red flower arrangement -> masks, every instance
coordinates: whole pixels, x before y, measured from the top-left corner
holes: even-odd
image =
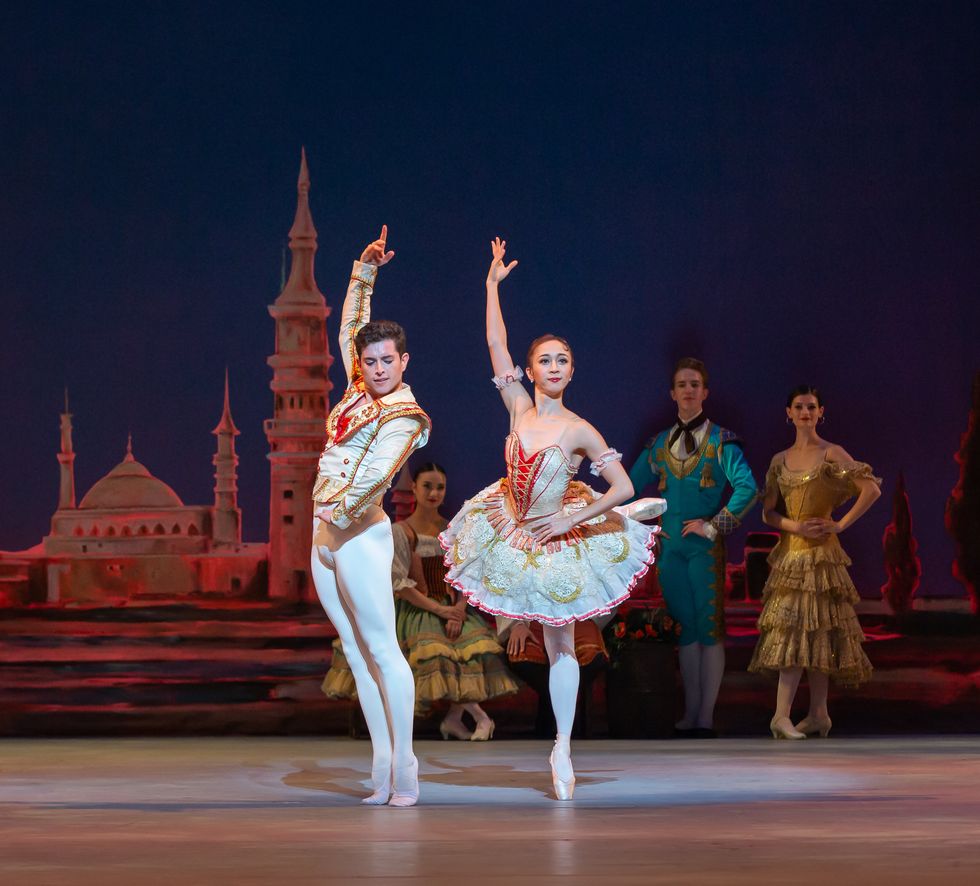
[[[631,607],[617,614],[607,626],[604,632],[607,646],[612,656],[634,643],[676,643],[681,631],[681,624],[673,619],[665,607],[660,606],[651,608],[639,607]]]

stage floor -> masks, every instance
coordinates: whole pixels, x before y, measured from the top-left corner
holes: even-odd
[[[368,743],[336,738],[213,738],[7,740],[0,742],[0,879],[6,886],[196,886],[200,884],[452,883],[538,886],[560,876],[562,884],[675,884],[804,883],[863,884],[976,883],[980,877],[980,737],[856,739],[834,738],[794,743],[761,739],[650,742],[582,741],[573,746],[578,782],[573,803],[553,801],[547,767],[548,743],[499,740],[485,744],[418,742],[423,800],[413,810],[360,807],[369,764]]]

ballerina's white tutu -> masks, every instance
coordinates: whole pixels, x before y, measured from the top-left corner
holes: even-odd
[[[516,432],[510,432],[504,445],[508,475],[467,500],[439,538],[449,570],[446,581],[467,597],[470,603],[491,614],[558,625],[608,614],[627,598],[635,585],[654,561],[657,526],[646,526],[637,520],[653,518],[667,510],[664,499],[644,499],[627,506],[613,509],[574,528],[571,532],[540,546],[524,527],[530,519],[560,512],[569,514],[590,504],[600,495],[583,483],[573,480],[576,471],[557,444],[527,455]],[[597,476],[610,458],[620,457],[611,450],[591,467]]]

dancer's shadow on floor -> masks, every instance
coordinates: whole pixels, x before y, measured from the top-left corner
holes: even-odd
[[[420,758],[421,769],[420,780],[421,785],[435,784],[473,788],[534,790],[547,797],[554,796],[550,773],[546,760],[541,771],[530,771],[503,764],[478,764],[466,766],[445,762],[433,757]],[[361,798],[366,795],[365,789],[350,786],[350,782],[365,783],[369,780],[369,773],[348,767],[322,766],[314,761],[298,761],[299,770],[284,777],[282,783],[290,787],[334,793]],[[577,785],[581,787],[610,783],[617,780],[616,776],[601,774],[593,770],[576,770]],[[423,771],[436,766],[440,772]]]
[[[547,760],[543,761],[543,769],[530,771],[502,764],[479,764],[468,766],[445,762],[433,757],[425,757],[425,763],[440,768],[442,772],[424,774],[420,780],[424,783],[449,785],[472,788],[498,788],[531,789],[549,797],[554,795]],[[616,777],[601,775],[593,770],[575,770],[577,786],[586,786],[616,782]]]
[[[369,782],[370,774],[365,771],[342,766],[322,766],[315,761],[308,760],[295,762],[299,769],[283,777],[281,782],[287,787],[326,792],[361,799],[369,794],[371,789],[360,786],[360,782]]]

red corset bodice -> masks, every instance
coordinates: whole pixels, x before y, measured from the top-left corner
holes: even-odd
[[[506,487],[515,518],[519,521],[534,517],[552,514],[560,510],[570,482],[576,472],[559,446],[555,443],[529,455],[525,452],[517,431],[512,431],[505,440],[505,457],[507,465],[507,478]]]

